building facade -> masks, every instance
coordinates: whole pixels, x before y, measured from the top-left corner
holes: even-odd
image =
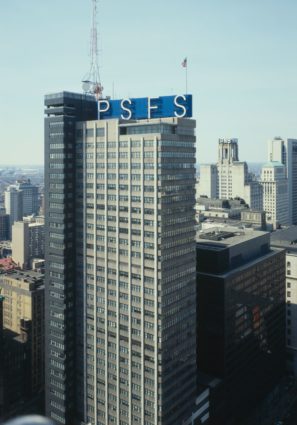
[[[288,180],[286,176],[286,167],[279,162],[273,161],[263,165],[261,173],[261,182],[263,189],[263,209],[266,213],[266,219],[268,224],[272,224],[275,229],[282,225],[288,225],[290,220],[289,206]]]
[[[45,242],[44,233],[44,217],[31,217],[26,218],[22,221],[16,221],[12,227],[12,257],[14,262],[23,269],[31,268],[32,260],[37,258],[42,259],[44,258],[45,247],[44,246]]]
[[[275,248],[270,248],[269,233],[250,230],[228,229],[203,231],[197,240],[197,298],[198,348],[197,357],[199,370],[222,380],[224,397],[224,412],[214,423],[220,424],[231,423],[244,417],[245,413],[251,409],[256,401],[262,399],[278,381],[284,369],[285,359],[285,251]]]
[[[288,180],[288,194],[289,216],[289,224],[297,224],[297,139],[283,139],[279,137],[276,137],[268,142],[268,161],[277,161],[285,165],[286,169],[286,176]]]
[[[12,226],[14,222],[22,219],[23,215],[23,195],[22,191],[18,190],[15,185],[11,185],[10,184],[4,193],[5,207],[6,212],[9,216],[9,236],[11,239],[11,232]]]
[[[23,216],[28,216],[34,214],[38,214],[39,210],[38,190],[37,186],[32,184],[30,180],[30,179],[26,180],[18,180],[16,183],[16,189],[22,191],[23,197]]]
[[[218,172],[216,164],[201,164],[200,167],[200,178],[199,183],[197,189],[198,194],[210,198],[214,199],[219,197],[218,192],[217,194],[218,188]]]
[[[5,209],[1,209],[0,207],[0,241],[4,241],[9,239],[9,215],[7,214],[6,213]]]
[[[29,383],[31,394],[36,394],[44,390],[44,283],[43,276],[32,271],[24,273],[19,271],[14,271],[7,274],[0,275],[0,285],[1,293],[4,297],[3,308],[3,325],[6,330],[14,333],[20,340],[22,335],[29,334],[30,336],[28,341],[31,363],[29,366],[30,370]]]
[[[286,337],[287,359],[287,370],[297,378],[297,226],[290,226],[289,228],[271,233],[271,241],[272,245],[286,250]]]
[[[239,161],[238,139],[219,139],[218,146],[218,159],[217,164],[201,165],[200,170],[200,179],[198,189],[199,195],[215,198],[224,199],[242,198],[251,209],[256,210],[261,210],[263,201],[262,196],[262,188],[258,181],[254,180],[252,175],[249,173],[247,163]]]
[[[97,105],[94,98],[65,92],[46,97],[45,141],[46,247],[46,308],[47,374],[46,403],[47,415],[62,424],[77,420],[98,425],[119,424],[172,425],[188,418],[196,395],[196,354],[195,215],[195,122],[189,119],[165,118],[127,121],[115,119],[97,121]]]

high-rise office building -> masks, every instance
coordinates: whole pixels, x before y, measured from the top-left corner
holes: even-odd
[[[274,160],[263,165],[261,173],[261,183],[263,187],[263,209],[266,213],[266,217],[267,223],[270,223],[274,228],[277,228],[281,225],[289,225],[289,213],[288,190],[288,180],[286,174],[286,167],[281,163]]]
[[[39,209],[38,192],[38,187],[31,184],[30,180],[18,180],[14,185],[9,185],[4,193],[5,201],[5,206],[6,212],[9,216],[9,234],[11,238],[11,229],[14,222],[21,220],[23,216],[29,216],[27,215],[37,214]]]
[[[289,224],[297,224],[297,139],[288,139],[284,140],[280,137],[276,137],[268,142],[268,161],[276,161],[281,163],[286,166],[286,176],[288,180],[288,194],[289,216]]]
[[[16,187],[17,189],[22,191],[23,195],[23,216],[26,216],[34,214],[38,214],[39,209],[38,192],[38,188],[37,186],[32,184],[30,180],[30,179],[26,180],[18,180],[16,183]]]
[[[252,175],[249,173],[247,163],[239,161],[238,139],[219,139],[218,146],[218,160],[216,164],[201,165],[200,170],[200,178],[198,190],[200,196],[207,196],[212,198],[227,199],[241,198],[247,203],[252,210],[262,210],[262,188],[258,181],[254,180]]]
[[[243,415],[277,383],[284,369],[285,359],[285,250],[270,247],[270,234],[249,229],[225,228],[223,229],[211,229],[200,233],[197,242],[197,292],[198,352],[197,357],[199,370],[222,380],[225,413],[220,412],[220,417],[216,418],[215,424],[236,423],[234,419],[243,419]]]
[[[9,235],[11,238],[11,229],[14,222],[22,219],[23,213],[23,192],[17,189],[15,185],[10,185],[8,187],[4,193],[5,204],[5,208],[6,212],[9,216]]]
[[[44,217],[27,216],[23,221],[16,221],[12,227],[12,257],[14,262],[20,267],[26,269],[31,267],[32,260],[35,258],[44,259]]]
[[[64,92],[46,96],[45,143],[46,268],[46,362],[48,366],[46,381],[46,413],[60,424],[73,423],[74,419],[98,425],[121,424],[171,425],[180,423],[189,416],[196,393],[196,272],[194,216],[195,194],[195,121],[176,116],[150,118],[150,110],[147,119],[97,119],[97,103],[93,97]]]

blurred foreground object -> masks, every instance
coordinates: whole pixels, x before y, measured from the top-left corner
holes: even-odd
[[[35,415],[31,415],[29,416],[23,416],[9,421],[4,424],[5,425],[56,425],[52,421],[43,417]]]

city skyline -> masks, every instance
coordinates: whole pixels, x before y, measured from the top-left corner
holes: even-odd
[[[238,137],[242,156],[247,161],[266,161],[266,141],[276,136],[294,138],[297,132],[295,121],[297,83],[295,79],[297,64],[293,49],[297,36],[294,20],[297,10],[297,4],[291,0],[287,0],[281,4],[275,0],[239,4],[233,0],[227,0],[222,4],[217,0],[208,5],[201,1],[188,0],[186,5],[175,0],[158,3],[154,0],[140,9],[137,1],[131,0],[123,4],[117,4],[116,14],[113,2],[99,1],[99,16],[101,77],[105,95],[113,95],[117,98],[179,94],[185,92],[185,71],[181,64],[184,58],[188,57],[188,91],[193,94],[194,106],[194,117],[197,121],[198,156],[200,164],[211,161],[218,137]],[[0,93],[5,102],[1,102],[0,117],[3,144],[9,146],[2,161],[8,165],[16,163],[39,164],[43,163],[43,122],[41,110],[44,94],[64,88],[70,91],[81,91],[81,82],[89,67],[89,35],[91,23],[91,2],[75,0],[70,3],[51,2],[51,7],[34,0],[29,0],[25,3],[11,2],[1,5],[0,35],[3,42]],[[27,52],[20,62],[21,51]],[[17,108],[21,109],[16,119]]]

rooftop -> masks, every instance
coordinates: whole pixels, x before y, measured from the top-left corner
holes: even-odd
[[[43,274],[36,272],[32,270],[27,270],[23,271],[19,270],[12,271],[14,272],[9,273],[9,277],[15,278],[26,279],[29,281],[34,281],[39,280],[43,278]]]
[[[85,94],[81,93],[76,93],[65,91],[62,92],[47,94],[45,96],[46,101],[47,99],[64,98],[64,97],[76,99],[85,99],[92,100],[96,101],[96,98],[92,95]]]
[[[196,243],[212,242],[216,242],[216,245],[222,245],[222,247],[230,246],[234,245],[251,240],[257,237],[267,234],[267,232],[260,231],[248,228],[249,229],[241,229],[233,227],[227,227],[223,230],[220,228],[214,228],[203,231],[197,234]]]
[[[266,168],[282,167],[284,167],[284,166],[281,162],[275,161],[270,161],[272,162],[268,162],[262,165],[264,166],[261,167]]]
[[[276,231],[271,233],[271,244],[273,245],[293,248],[297,248],[297,226],[291,226],[285,229],[276,230]]]

